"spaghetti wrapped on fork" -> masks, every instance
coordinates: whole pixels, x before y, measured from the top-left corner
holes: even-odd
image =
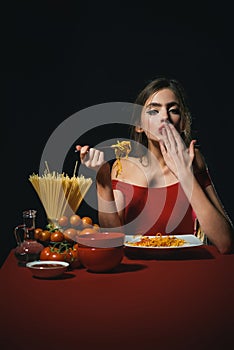
[[[121,175],[122,169],[121,158],[127,158],[131,150],[131,145],[130,141],[125,141],[127,140],[121,141],[117,140],[117,143],[112,145],[111,148],[114,148],[116,158],[116,162],[115,167],[117,167],[116,174],[116,176],[117,178],[120,173]]]

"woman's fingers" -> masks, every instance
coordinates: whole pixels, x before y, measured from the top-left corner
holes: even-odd
[[[177,178],[180,178],[180,174],[182,174],[184,169],[192,166],[192,163],[195,156],[195,146],[196,140],[192,140],[188,148],[186,146],[183,140],[178,132],[174,126],[166,123],[161,129],[161,133],[162,137],[159,141],[159,143],[162,155],[166,163],[170,170],[174,173]]]
[[[170,146],[171,149],[175,149],[177,147],[177,143],[175,137],[175,130],[174,126],[170,123],[165,123],[165,130],[167,141],[167,142]]]
[[[76,147],[76,151],[80,151],[82,154],[87,152],[89,148],[89,146],[87,145],[83,146],[79,145],[74,146]]]
[[[85,162],[84,161],[87,157],[87,155],[89,151],[89,147],[88,145],[82,146],[78,145],[77,147],[76,145],[76,148],[79,152],[80,150],[80,156],[81,162]]]
[[[92,148],[90,148],[89,152],[89,156],[90,166],[93,167],[100,166],[100,160],[102,159],[101,154],[102,154],[104,153],[99,150]]]
[[[105,162],[104,157],[104,153],[101,151],[94,148],[91,148],[87,145],[83,146],[77,145],[76,148],[76,150],[80,152],[80,159],[82,164],[89,168],[96,170],[98,170],[103,163]]]
[[[191,159],[193,160],[195,155],[195,149],[194,151],[196,140],[192,140],[190,143],[189,148],[189,154]]]
[[[165,122],[161,129],[161,134],[163,138],[163,140],[167,150],[176,151],[179,149],[183,149],[186,148],[184,143],[180,135],[172,123]]]
[[[172,132],[169,127],[169,124],[167,123],[165,123],[161,130],[162,139],[164,144],[165,149],[168,151],[172,151],[176,149],[176,144],[175,139]]]
[[[81,150],[82,146],[80,145],[76,145],[76,150],[79,151]]]
[[[164,144],[162,140],[159,140],[159,143],[162,155],[163,155],[163,158],[166,154],[166,149]]]
[[[173,134],[176,146],[182,150],[186,149],[187,148],[180,134],[174,126],[175,125],[170,124],[169,127],[171,131]]]

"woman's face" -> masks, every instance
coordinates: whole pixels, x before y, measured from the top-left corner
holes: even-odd
[[[173,91],[167,88],[164,88],[151,96],[146,102],[143,108],[141,118],[141,128],[145,133],[148,138],[152,140],[157,141],[161,138],[160,130],[165,122],[166,121],[172,123],[180,134],[181,130],[181,119],[179,102],[175,95]]]

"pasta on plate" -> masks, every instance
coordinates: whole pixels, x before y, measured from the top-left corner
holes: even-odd
[[[160,233],[157,233],[154,237],[142,236],[140,240],[139,241],[131,242],[126,242],[127,244],[131,246],[148,247],[175,247],[182,246],[186,243],[187,243],[184,239],[173,236],[167,235],[169,236],[164,236]]]

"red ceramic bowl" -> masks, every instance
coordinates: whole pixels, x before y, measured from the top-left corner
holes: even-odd
[[[123,233],[115,232],[99,232],[95,233],[88,233],[84,235],[80,235],[77,240],[78,240],[78,253],[79,259],[82,265],[87,268],[88,271],[93,272],[107,272],[112,270],[118,266],[121,262],[123,258],[124,254],[124,239],[125,235]]]
[[[123,258],[124,254],[124,250],[122,245],[121,247],[107,248],[102,248],[82,247],[78,247],[78,251],[79,257],[81,263],[88,271],[93,272],[107,272],[112,270],[118,266],[121,262]]]
[[[124,233],[118,232],[93,232],[93,230],[90,232],[86,232],[88,233],[78,235],[76,240],[78,244],[78,245],[82,246],[100,248],[108,248],[119,247],[124,245],[125,235]]]

